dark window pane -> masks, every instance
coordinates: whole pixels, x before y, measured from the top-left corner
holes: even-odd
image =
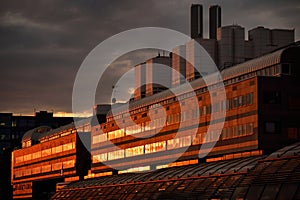
[[[263,98],[264,103],[269,104],[280,104],[281,102],[281,96],[280,92],[276,91],[265,91],[263,94],[263,96],[264,100]]]

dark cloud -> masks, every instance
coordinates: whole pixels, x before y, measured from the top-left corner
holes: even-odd
[[[300,15],[300,3],[296,0],[281,1],[277,0],[256,1],[250,0],[242,1],[230,0],[222,1],[218,0],[206,1],[183,0],[147,1],[130,0],[126,1],[97,0],[76,0],[70,1],[54,0],[50,1],[44,0],[37,1],[29,0],[25,1],[11,0],[3,0],[0,4],[0,88],[1,99],[0,112],[9,111],[19,113],[27,113],[32,112],[33,108],[42,109],[53,109],[57,111],[71,112],[72,94],[72,88],[76,73],[87,54],[98,44],[107,38],[122,31],[137,27],[152,26],[171,28],[189,35],[189,12],[191,3],[200,3],[204,5],[205,35],[208,36],[208,7],[213,4],[218,4],[222,6],[223,21],[224,25],[235,23],[241,24],[248,30],[259,25],[271,28],[296,28],[296,40],[300,39],[300,27],[299,23]],[[138,51],[121,57],[114,62],[101,81],[105,86],[99,85],[96,97],[98,103],[105,103],[110,101],[111,86],[117,81],[120,76],[134,65],[154,55],[154,51]]]

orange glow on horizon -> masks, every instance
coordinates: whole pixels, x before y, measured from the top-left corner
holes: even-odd
[[[81,113],[76,113],[60,112],[56,112],[52,115],[55,117],[90,117],[91,115],[91,114],[87,112]]]

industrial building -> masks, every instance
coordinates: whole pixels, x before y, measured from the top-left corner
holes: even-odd
[[[129,113],[124,113],[126,109],[122,104],[118,107],[114,116],[109,112],[100,124],[91,119],[82,122],[82,127],[75,128],[73,124],[52,130],[48,127],[42,127],[29,131],[24,135],[22,148],[13,152],[12,162],[12,180],[15,199],[37,198],[45,192],[49,195],[54,193],[58,183],[79,180],[83,181],[71,184],[61,191],[65,192],[70,191],[74,196],[83,185],[98,184],[97,180],[103,180],[101,188],[116,189],[109,185],[118,180],[118,184],[124,185],[120,179],[130,177],[140,177],[136,175],[121,175],[125,173],[158,170],[164,168],[171,168],[161,171],[161,176],[168,177],[172,183],[161,182],[161,184],[171,184],[170,188],[177,188],[178,176],[173,180],[172,173],[182,171],[184,175],[186,170],[191,171],[209,167],[226,171],[222,166],[233,165],[252,162],[259,168],[262,159],[273,152],[298,141],[300,137],[299,86],[299,57],[300,51],[299,44],[296,43],[285,48],[221,71],[224,83],[227,97],[212,105],[207,88],[214,85],[206,85],[201,78],[195,80],[191,82],[197,96],[200,118],[195,118],[195,114],[190,105],[190,94],[183,91],[180,96],[176,97],[167,90],[135,101],[130,102]],[[212,132],[207,132],[211,114],[226,111],[225,123],[220,136]],[[151,105],[162,105],[166,113],[166,122],[159,118],[161,110],[157,107],[156,117],[152,118],[151,124],[148,112]],[[84,149],[90,149],[81,144],[80,134],[90,138],[91,155]],[[155,184],[164,178],[152,178],[139,185]],[[206,153],[205,146],[213,142],[217,143],[205,157],[200,156]],[[186,178],[184,182],[191,185],[197,179]],[[212,91],[212,95],[218,96],[218,87]],[[234,174],[235,179],[241,178],[237,169]],[[84,176],[87,179],[106,176],[100,179],[83,180]],[[184,127],[178,133],[178,126],[182,123]],[[157,127],[161,129],[157,134],[152,134]],[[180,111],[179,99],[184,102]],[[130,125],[130,118],[134,120],[135,125]],[[187,149],[181,154],[177,153],[183,148]],[[168,197],[169,193],[156,193]],[[206,178],[214,177],[212,171]],[[196,130],[196,135],[191,135],[192,130]],[[120,122],[126,128],[119,128]],[[156,176],[157,171],[149,174]],[[128,181],[128,187],[134,186]],[[218,119],[214,119],[214,123],[218,123]],[[293,158],[291,162],[298,162]],[[199,173],[199,177],[206,176]],[[178,86],[178,91],[183,86]],[[226,195],[220,192],[221,196]]]
[[[191,6],[191,32],[192,40],[174,49],[170,57],[164,56],[155,57],[135,66],[135,83],[137,88],[134,94],[135,99],[128,102],[129,106],[124,104],[116,105],[113,113],[107,106],[96,108],[95,116],[80,122],[78,128],[71,124],[55,129],[45,126],[30,130],[22,137],[22,148],[12,152],[12,179],[14,199],[142,199],[174,199],[174,195],[179,199],[283,199],[299,199],[299,178],[300,103],[300,46],[299,42],[288,44],[294,33],[287,30],[290,39],[276,41],[277,36],[272,36],[272,44],[279,44],[273,49],[258,48],[254,45],[256,31],[252,32],[251,41],[244,42],[244,27],[233,25],[220,27],[219,23],[211,29],[217,29],[217,33],[212,32],[212,39],[203,39],[202,16],[202,6],[197,4]],[[206,83],[204,78],[194,68],[200,57],[195,49],[196,42],[200,43],[220,66],[222,80]],[[182,73],[184,79],[167,72],[156,71],[155,63],[159,65],[167,65]],[[218,6],[211,9],[215,16],[210,19],[218,22],[221,10]],[[220,84],[225,86],[226,98],[222,98]],[[219,130],[210,130],[211,125],[223,124]],[[157,84],[147,84],[166,80],[167,87]],[[225,117],[211,118],[217,113],[225,113]],[[190,84],[194,91],[185,90],[185,84]],[[189,63],[181,58],[187,56],[194,63]],[[83,137],[85,142],[89,140],[89,145],[83,144]],[[173,85],[172,90],[165,90]]]

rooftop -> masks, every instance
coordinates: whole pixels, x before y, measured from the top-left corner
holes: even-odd
[[[109,176],[70,183],[52,197],[52,200],[75,199],[155,199],[187,199],[272,199],[299,199],[300,195],[300,142],[288,146],[273,153],[268,156],[260,156],[208,163],[203,163],[195,165],[176,167],[158,170],[145,173],[132,173]]]

